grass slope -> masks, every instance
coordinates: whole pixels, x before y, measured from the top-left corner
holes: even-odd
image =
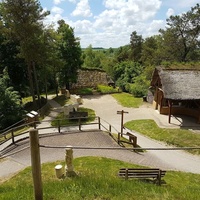
[[[122,162],[122,161],[99,157],[81,157],[74,160],[75,170],[78,175],[77,177],[60,180],[56,178],[54,168],[59,162],[42,164],[42,169],[43,191],[44,199],[49,200],[64,200],[68,199],[72,200],[87,199],[98,199],[129,200],[131,199],[144,200],[178,200],[176,199],[185,200],[195,200],[199,198],[200,194],[199,186],[200,184],[200,175],[198,175],[187,173],[168,171],[164,179],[166,183],[161,186],[157,186],[151,182],[138,180],[130,180],[126,181],[119,178],[117,175],[119,168],[126,167],[139,167],[132,164]],[[30,167],[29,167],[11,179],[0,186],[0,190],[1,200],[11,200],[13,199],[30,200],[34,199],[31,171]]]
[[[153,139],[165,142],[170,145],[173,145],[179,147],[200,147],[200,134],[193,133],[192,131],[185,129],[170,129],[162,128],[158,127],[156,123],[152,120],[134,120],[126,123],[125,122],[125,127],[126,127],[131,130],[134,130]],[[195,149],[197,150],[189,150],[189,152],[200,155],[200,149]]]

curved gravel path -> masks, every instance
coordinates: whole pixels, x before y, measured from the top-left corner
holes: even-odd
[[[153,119],[160,127],[165,128],[172,128],[189,127],[195,131],[199,134],[200,125],[196,124],[195,120],[193,118],[187,117],[176,118],[174,117],[171,118],[171,124],[168,123],[168,116],[164,115],[160,115],[157,111],[152,108],[150,104],[145,104],[147,105],[139,108],[125,108],[119,104],[117,102],[111,95],[103,95],[94,97],[88,96],[83,99],[83,106],[96,110],[96,115],[99,116],[115,127],[120,131],[120,124],[121,116],[117,115],[117,111],[123,110],[128,112],[128,114],[124,114],[124,123],[131,120],[142,119]],[[177,151],[172,150],[168,151],[149,151],[144,155],[145,159],[148,158],[146,164],[150,166],[156,165],[165,168],[195,173],[200,173],[200,156],[196,156],[188,153],[184,151]],[[138,144],[142,147],[147,147],[162,148],[169,147],[162,143],[157,141],[155,141],[136,132],[134,132],[138,139]],[[139,164],[144,164],[142,156],[141,158],[135,162]]]
[[[127,150],[82,150],[74,149],[74,157],[89,156],[103,156],[124,161],[151,167],[157,167],[168,170],[177,170],[195,173],[200,173],[200,156],[195,156],[183,151],[147,151],[143,153],[137,153]],[[174,128],[178,128],[182,126],[189,126],[193,127],[194,131],[198,131],[199,128],[193,119],[172,118],[172,123],[168,125],[168,117],[163,115],[158,114],[158,112],[152,109],[150,105],[147,105],[140,108],[125,108],[118,104],[116,100],[110,95],[104,95],[100,96],[85,96],[83,99],[83,107],[94,109],[97,116],[99,116],[120,131],[121,120],[121,116],[117,114],[117,111],[125,110],[129,113],[124,115],[124,122],[136,119],[154,119],[160,127]],[[108,135],[101,131],[82,131],[84,132],[75,131],[71,132],[62,130],[63,134],[58,134],[56,128],[51,136],[45,137],[45,135],[41,136],[40,143],[42,145],[52,145],[65,146],[70,145],[75,146],[98,147],[119,147]],[[17,143],[17,146],[11,146],[6,149],[10,152],[17,151],[21,149],[26,148],[18,153],[0,161],[0,182],[8,178],[28,166],[30,166],[30,152],[28,147],[29,145],[29,139],[25,139]],[[41,148],[41,162],[50,162],[60,160],[64,160],[65,154],[65,149],[49,149]],[[134,133],[138,139],[138,144],[142,147],[151,147],[158,148],[167,147],[163,143],[152,140],[138,133]],[[60,112],[61,108],[58,105],[51,101],[55,108],[49,117],[55,117],[55,112]],[[48,130],[44,130],[44,134]],[[46,124],[41,123],[41,126]],[[55,110],[57,106],[58,110]]]

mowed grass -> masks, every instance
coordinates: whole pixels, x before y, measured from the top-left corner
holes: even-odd
[[[142,98],[136,98],[132,95],[127,93],[115,93],[117,94],[112,94],[112,95],[117,101],[119,103],[123,106],[125,107],[129,107],[138,108],[142,105],[143,101]]]
[[[173,129],[161,128],[153,121],[155,120],[135,120],[125,123],[125,127],[126,127],[131,130],[134,130],[142,134],[159,141],[162,141],[170,145],[173,145],[179,147],[200,147],[200,134],[198,134],[186,129]],[[187,150],[191,153],[200,155],[200,149],[196,149],[194,150]]]
[[[54,168],[58,164],[61,162],[47,163],[42,165],[43,195],[43,200],[64,200],[68,199],[73,200],[83,200],[81,199],[89,200],[93,199],[104,200],[131,200],[129,199],[146,200],[195,200],[199,199],[200,193],[199,184],[200,186],[200,175],[196,174],[168,171],[163,179],[167,183],[158,186],[149,181],[135,180],[126,180],[120,179],[117,175],[119,169],[123,167],[139,167],[129,163],[124,163],[122,161],[99,157],[81,157],[74,160],[75,173],[79,176],[62,180],[56,178]],[[6,182],[0,185],[0,192],[1,200],[10,200],[14,199],[27,200],[34,200],[34,195],[31,168],[29,167]],[[64,167],[64,163],[61,163]]]
[[[59,125],[61,126],[65,126],[73,124],[77,124],[79,120],[77,119],[67,119],[69,118],[64,115],[64,112],[61,112],[53,121],[52,119],[51,125],[54,126],[58,127]],[[81,119],[82,122],[87,123],[91,122],[95,120],[95,112],[94,110],[82,107],[80,107],[76,110],[79,112],[88,112],[88,118],[84,119]]]

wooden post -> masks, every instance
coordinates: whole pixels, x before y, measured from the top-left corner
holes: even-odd
[[[101,130],[101,126],[100,117],[98,117],[98,122],[99,130]]]
[[[78,121],[79,127],[79,131],[81,131],[81,118],[79,118]]]
[[[120,137],[121,133],[118,132],[118,145],[120,142]]]
[[[31,158],[32,172],[33,182],[34,186],[35,200],[42,200],[43,198],[42,186],[41,169],[40,157],[39,140],[38,131],[37,129],[33,129],[29,131],[30,143]]]
[[[129,113],[123,110],[121,111],[117,111],[117,114],[121,114],[121,136],[123,135],[123,131],[124,125],[123,127],[124,119],[124,113]]]
[[[12,144],[15,144],[14,135],[14,130],[12,128],[11,132],[12,142]]]
[[[125,180],[128,180],[128,169],[126,167],[125,176]]]
[[[112,135],[111,131],[112,131],[111,125],[109,125],[109,135]]]
[[[58,120],[58,131],[60,134],[60,120]]]
[[[171,115],[172,107],[172,103],[169,99],[168,101],[169,111],[168,123],[171,123]]]

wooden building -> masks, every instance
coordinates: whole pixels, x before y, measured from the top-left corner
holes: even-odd
[[[164,114],[169,115],[169,122],[170,124],[171,115],[187,115],[192,116],[196,118],[198,123],[200,123],[200,70],[184,69],[165,69],[161,67],[157,67],[154,71],[151,82],[151,87],[150,87],[154,94],[153,107],[158,110],[160,114]]]

